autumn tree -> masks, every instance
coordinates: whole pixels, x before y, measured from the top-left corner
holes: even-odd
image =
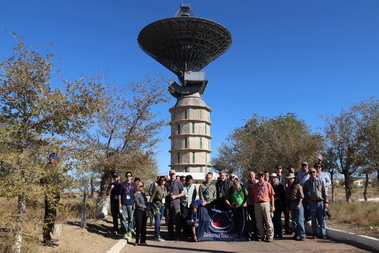
[[[13,49],[13,54],[0,63],[0,123],[1,145],[0,159],[2,167],[0,195],[10,198],[17,198],[18,206],[15,218],[15,244],[14,251],[21,252],[23,243],[24,221],[27,201],[34,201],[41,196],[40,178],[46,173],[44,169],[49,152],[60,150],[62,143],[66,137],[81,133],[86,129],[91,121],[91,116],[95,112],[101,110],[103,93],[102,87],[97,83],[83,78],[73,82],[68,82],[59,78],[53,70],[53,54],[42,55],[39,51],[25,45],[23,38],[13,34],[17,42]],[[53,74],[55,81],[62,80],[59,84],[62,89],[53,89],[50,81]]]
[[[160,140],[159,134],[163,126],[167,124],[168,120],[164,120],[161,116],[157,106],[169,101],[167,87],[161,75],[157,75],[153,77],[148,77],[142,81],[113,86],[112,90],[107,92],[107,109],[104,113],[96,114],[96,127],[87,132],[87,135],[81,139],[82,143],[87,146],[87,150],[92,152],[92,156],[95,162],[92,167],[92,171],[98,175],[100,179],[100,184],[99,195],[97,201],[97,217],[101,218],[107,215],[107,208],[109,204],[108,198],[105,193],[114,172],[119,172],[122,178],[126,171],[131,171],[134,175],[139,177],[143,180],[155,178],[158,171],[157,164],[155,158],[157,144]]]
[[[342,110],[338,116],[329,116],[325,117],[326,126],[325,131],[328,145],[330,151],[337,162],[338,166],[338,171],[344,176],[346,201],[350,201],[352,193],[353,176],[363,173],[369,173],[374,170],[368,168],[376,168],[378,161],[379,147],[378,143],[379,135],[379,100],[372,98],[353,106],[346,110]]]
[[[244,126],[236,128],[228,138],[229,142],[225,143],[221,146],[219,156],[211,160],[216,168],[228,168],[233,167],[234,169],[243,173],[249,170],[261,171],[264,170],[272,170],[278,164],[289,165],[291,164],[295,166],[303,161],[309,161],[314,160],[315,155],[322,147],[322,137],[318,134],[312,133],[309,126],[306,125],[304,121],[297,119],[297,115],[289,113],[287,115],[271,118],[254,115],[248,120]]]

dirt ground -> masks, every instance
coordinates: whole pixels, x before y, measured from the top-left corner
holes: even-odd
[[[52,238],[60,240],[57,242],[58,246],[56,247],[52,247],[42,246],[42,243],[38,248],[38,252],[45,253],[49,252],[72,253],[90,252],[93,253],[103,253],[108,251],[120,238],[119,236],[114,236],[111,232],[112,223],[107,219],[102,220],[89,220],[84,228],[79,227],[79,223],[73,220],[66,223],[62,224],[62,228],[59,236],[53,234]]]
[[[124,253],[132,251],[135,252],[155,252],[159,249],[159,252],[217,252],[221,253],[232,252],[306,252],[374,252],[366,248],[356,245],[349,245],[341,242],[319,239],[313,240],[308,238],[304,243],[294,241],[290,239],[292,235],[285,235],[284,240],[277,240],[272,243],[256,242],[199,242],[199,243],[176,241],[157,242],[153,241],[153,227],[148,225],[147,247],[139,246],[134,246],[130,244],[126,244],[119,252]],[[89,220],[85,228],[81,228],[78,222],[73,220],[66,223],[62,224],[61,235],[52,237],[59,239],[57,247],[48,247],[39,245],[37,251],[43,253],[85,253],[89,252],[94,253],[103,253],[107,252],[115,245],[124,239],[111,233],[112,228],[111,217],[105,219],[100,221],[94,220]],[[162,237],[166,236],[166,226],[162,226]]]

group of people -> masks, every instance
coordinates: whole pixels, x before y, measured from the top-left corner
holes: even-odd
[[[168,229],[168,240],[180,240],[185,236],[191,237],[193,241],[197,241],[196,229],[199,224],[197,214],[198,207],[207,205],[213,208],[225,211],[242,207],[247,213],[248,235],[249,240],[265,241],[270,242],[277,238],[283,238],[282,214],[284,214],[285,222],[284,229],[285,233],[294,233],[293,239],[302,241],[306,239],[305,224],[312,220],[312,233],[311,238],[326,238],[326,219],[325,214],[328,209],[328,187],[331,183],[328,175],[322,171],[322,163],[317,163],[310,169],[305,161],[297,174],[292,166],[288,167],[288,172],[286,176],[282,173],[283,169],[280,165],[275,167],[276,173],[249,171],[247,180],[242,182],[233,174],[228,175],[224,172],[220,172],[217,180],[214,184],[212,171],[206,174],[204,182],[197,187],[193,183],[193,179],[191,175],[179,177],[174,170],[170,170],[168,180],[165,176],[161,176],[149,186],[149,201],[143,189],[144,185],[139,179],[133,181],[131,171],[125,174],[126,180],[121,184],[119,174],[113,174],[113,181],[106,192],[111,198],[111,207],[113,219],[114,233],[120,233],[130,241],[135,232],[135,245],[146,245],[146,225],[147,216],[154,220],[155,229],[154,233],[156,241],[164,241],[160,233],[162,217],[165,217]],[[289,226],[290,214],[292,221],[292,232]],[[121,220],[121,229],[118,228],[118,216]]]

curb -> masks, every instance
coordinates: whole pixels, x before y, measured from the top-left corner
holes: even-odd
[[[371,248],[377,250],[379,250],[379,239],[359,234],[335,229],[327,228],[326,229],[326,233],[328,238],[335,240],[342,241],[348,241],[357,243]],[[307,223],[305,229],[308,234],[312,234],[312,227],[309,225]],[[292,222],[290,219],[290,226],[292,229]]]

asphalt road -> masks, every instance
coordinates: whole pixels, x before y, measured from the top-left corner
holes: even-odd
[[[147,246],[135,246],[131,243],[135,241],[134,237],[130,243],[125,245],[121,250],[117,251],[122,253],[139,252],[155,252],[159,253],[168,252],[211,252],[218,253],[241,252],[345,252],[377,252],[363,247],[352,245],[327,239],[311,239],[309,237],[304,241],[296,241],[291,239],[292,235],[285,235],[283,239],[274,240],[273,242],[260,242],[256,241],[236,242],[201,242],[179,241],[171,241],[159,242],[153,241],[153,227],[148,226],[147,241]],[[162,237],[164,238],[167,226],[162,226]]]

